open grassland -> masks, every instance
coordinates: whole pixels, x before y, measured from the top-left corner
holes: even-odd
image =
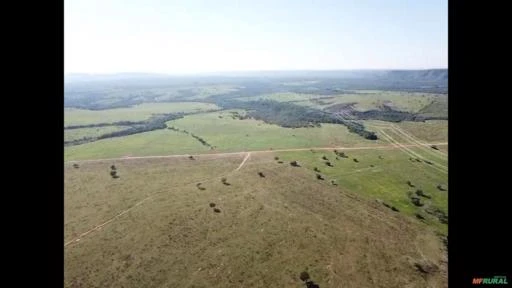
[[[65,161],[72,160],[79,160],[113,158],[128,156],[144,156],[173,154],[190,153],[204,153],[210,150],[195,139],[185,134],[170,130],[164,129],[121,137],[104,139],[75,146],[65,147],[64,153]]]
[[[122,108],[103,110],[95,110],[97,111],[71,108],[65,108],[64,113],[65,126],[94,124],[101,123],[111,123],[121,121],[142,121],[150,118],[154,114],[185,112],[194,112],[216,110],[220,108],[214,104],[197,102],[177,102],[175,103],[147,103],[138,105],[128,108]]]
[[[404,121],[396,123],[392,123],[388,122],[372,120],[363,121],[364,125],[371,129],[377,130],[376,127],[390,127],[395,126],[402,133],[409,134],[409,139],[412,138],[418,141],[423,142],[448,142],[448,120],[428,120],[424,122],[420,122]]]
[[[107,139],[66,148],[65,155],[66,160],[93,159],[119,157],[126,155],[138,156],[195,153],[204,153],[208,151],[213,153],[276,149],[336,146],[344,146],[348,147],[380,145],[387,143],[379,140],[375,141],[368,140],[348,131],[345,126],[336,124],[324,124],[320,127],[310,128],[285,128],[275,125],[267,124],[262,121],[250,119],[233,119],[231,112],[236,110],[223,111],[190,115],[180,119],[167,122],[168,127],[174,127],[182,131],[187,130],[189,134],[167,130],[160,130],[122,137]],[[192,137],[190,133],[199,136],[216,149],[211,150]],[[242,111],[236,111],[242,114]]]
[[[237,110],[225,110],[227,111],[200,114],[187,116],[183,118],[167,122],[167,126],[172,126],[189,131],[207,140],[207,142],[215,146],[217,151],[233,151],[256,150],[295,148],[320,147],[331,146],[346,146],[348,147],[377,145],[385,143],[379,140],[375,141],[365,139],[354,133],[350,133],[344,125],[338,124],[322,124],[321,127],[301,128],[284,128],[277,125],[269,124],[259,120],[249,119],[240,120],[231,118],[231,112]]]
[[[394,109],[414,113],[418,112],[425,107],[439,98],[447,98],[443,95],[424,93],[403,92],[383,91],[372,91],[372,93],[364,93],[357,90],[358,94],[347,94],[337,95],[327,98],[323,98],[319,101],[315,100],[311,100],[296,102],[296,104],[301,105],[324,109],[336,104],[349,103],[356,103],[354,107],[356,110],[365,111],[375,109],[379,109],[382,105],[386,104]]]
[[[426,218],[425,222],[434,227],[441,233],[447,234],[447,225],[439,222],[437,218],[426,213],[425,208],[438,208],[447,213],[448,192],[438,190],[437,185],[441,184],[445,187],[448,187],[447,173],[430,167],[424,162],[411,161],[409,155],[398,149],[388,150],[362,150],[344,151],[349,158],[337,157],[333,151],[293,152],[280,152],[276,154],[287,163],[294,160],[298,161],[300,165],[313,173],[315,167],[319,169],[318,174],[322,175],[326,180],[316,180],[330,184],[332,179],[342,188],[373,201],[379,199],[397,208],[401,213],[414,217],[417,212]],[[422,199],[424,206],[419,208],[412,203],[410,197],[414,195],[417,189],[421,189],[426,194],[432,199]],[[411,181],[413,187],[408,186],[407,181]],[[331,163],[332,167],[326,165],[327,160]],[[310,179],[316,179],[314,174],[311,174]],[[328,160],[321,159],[324,155]]]
[[[210,156],[200,156],[193,160],[182,158],[131,160],[120,160],[115,163],[120,178],[114,180],[109,174],[111,162],[82,163],[78,169],[67,163],[65,169],[65,242],[73,241],[65,247],[65,287],[302,287],[302,283],[297,276],[305,269],[321,287],[447,287],[446,256],[440,240],[428,225],[359,196],[358,191],[316,180],[313,172],[306,167],[291,167],[288,163],[278,164],[271,154],[252,154],[241,168],[243,154],[215,159]],[[430,262],[438,269],[426,274],[418,271],[414,265],[419,262]],[[388,170],[392,167],[392,157],[385,153],[385,161],[389,161]],[[215,213],[209,203],[214,203],[221,213]],[[86,231],[103,224],[98,229],[81,236]],[[221,183],[222,176],[226,178],[226,184]],[[286,154],[295,158],[301,155]]]
[[[237,100],[246,101],[270,100],[281,102],[305,101],[313,99],[318,99],[324,97],[323,95],[307,94],[288,92],[284,92],[282,93],[274,93],[248,97],[242,97],[236,98]]]
[[[78,129],[68,129],[64,130],[64,141],[69,141],[78,140],[87,137],[97,137],[105,134],[130,128],[126,126],[105,126],[103,127],[80,128]]]

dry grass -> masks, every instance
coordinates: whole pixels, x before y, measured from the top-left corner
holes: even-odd
[[[108,220],[149,196],[153,196],[100,229],[89,234],[65,248],[65,287],[301,287],[300,272],[307,271],[313,280],[323,287],[447,287],[447,282],[443,245],[429,227],[384,207],[377,203],[364,200],[324,181],[316,181],[313,171],[275,162],[273,154],[252,155],[241,170],[234,171],[242,161],[243,155],[215,159],[211,156],[201,156],[192,161],[186,158],[181,159],[121,160],[115,163],[120,179],[112,179],[109,174],[111,162],[83,163],[78,170],[70,164],[65,167],[65,227],[66,243],[74,236]],[[438,265],[442,270],[426,276],[415,269],[414,263],[427,260]],[[222,212],[216,214],[209,205],[213,201]],[[220,180],[223,176],[229,179],[230,186],[223,185]],[[203,191],[196,189],[197,182],[208,189]],[[258,172],[264,172],[265,178],[259,177]]]

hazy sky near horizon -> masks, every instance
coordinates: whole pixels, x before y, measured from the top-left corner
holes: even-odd
[[[116,73],[120,72],[183,73],[231,71],[280,70],[383,69],[409,69],[448,68],[448,29],[447,0],[248,0],[241,1],[226,0],[65,0],[64,31],[65,73]]]

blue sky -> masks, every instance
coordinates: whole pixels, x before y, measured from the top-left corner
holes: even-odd
[[[65,73],[107,73],[130,72],[169,73],[177,74],[203,72],[271,70],[391,69],[409,69],[448,68],[448,29],[447,0],[316,0],[312,1],[290,0],[181,0],[65,0],[64,30]]]

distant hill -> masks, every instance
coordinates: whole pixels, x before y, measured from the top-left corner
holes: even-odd
[[[428,70],[395,70],[387,72],[384,77],[399,81],[448,81],[448,69],[430,69]]]

